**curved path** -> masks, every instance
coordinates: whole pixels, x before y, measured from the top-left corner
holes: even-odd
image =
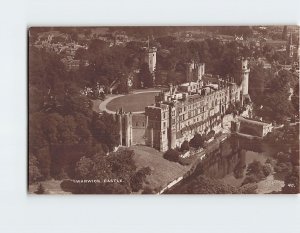
[[[111,114],[115,114],[116,112],[117,111],[112,111],[108,109],[107,108],[107,104],[113,100],[114,99],[124,96],[126,96],[127,95],[118,94],[120,95],[116,95],[110,96],[99,104],[99,108],[101,112],[104,111],[105,111]],[[161,90],[156,90],[142,91],[136,90],[138,91],[128,94],[131,95],[146,93],[154,92],[159,93],[160,91]],[[136,111],[131,113],[135,114],[140,114],[145,112],[143,111]]]

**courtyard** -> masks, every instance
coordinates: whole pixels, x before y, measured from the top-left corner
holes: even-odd
[[[125,95],[115,97],[117,98],[112,98],[106,105],[107,110],[113,111],[114,112],[118,109],[122,107],[125,112],[144,112],[146,106],[147,106],[151,105],[155,103],[155,95],[157,95],[158,91],[149,91],[147,92],[141,92]]]

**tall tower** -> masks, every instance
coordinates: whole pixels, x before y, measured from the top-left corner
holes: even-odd
[[[156,56],[157,48],[155,47],[151,47],[153,48],[149,48],[147,49],[146,60],[145,58],[147,65],[148,63],[149,69],[149,71],[152,73],[150,74],[154,74],[154,73],[156,66]]]
[[[116,112],[116,118],[117,122],[119,125],[119,144],[122,146],[126,146],[128,147],[132,145],[132,114],[131,112],[127,113],[124,112],[122,108],[120,110]]]
[[[243,96],[248,95],[248,91],[249,79],[250,68],[248,66],[248,60],[246,59],[242,59],[242,73],[241,71],[242,78],[242,82],[241,87],[242,85],[241,91],[242,89],[242,94]]]
[[[198,80],[202,80],[202,78],[205,73],[205,63],[200,63],[198,69],[199,69],[198,72]]]
[[[187,63],[186,64],[186,82],[190,82],[193,81],[193,72],[195,68],[195,64],[194,61],[192,61]]]
[[[145,141],[146,145],[154,148],[158,150],[163,152],[168,150],[169,143],[168,138],[169,113],[169,106],[164,104],[159,105],[161,106],[149,106],[145,108],[145,112],[146,118],[148,121],[145,136]]]

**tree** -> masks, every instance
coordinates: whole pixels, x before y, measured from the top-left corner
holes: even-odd
[[[93,179],[94,177],[93,170],[95,165],[94,161],[90,158],[84,156],[77,162],[75,170],[76,177],[80,179]]]
[[[189,143],[186,139],[181,145],[181,151],[188,151],[190,148]]]
[[[38,160],[41,173],[42,174],[44,179],[49,179],[51,176],[51,155],[49,150],[49,146],[45,146],[37,150],[35,156],[36,154],[37,160]]]
[[[44,194],[45,193],[45,189],[43,185],[40,183],[38,186],[38,187],[35,193],[38,194]]]
[[[143,63],[140,68],[140,71],[138,77],[139,75],[140,84],[141,82],[141,87],[145,87],[150,88],[148,87],[153,87],[153,75],[150,73],[149,68],[147,63]]]
[[[29,166],[28,170],[29,174],[28,179],[29,177],[29,184],[35,183],[35,182],[39,180],[42,176],[40,172],[40,170],[38,166],[38,161],[36,157],[30,154],[29,157]]]
[[[126,77],[122,77],[117,88],[118,93],[124,94],[128,94],[129,92],[128,79]]]
[[[262,116],[264,118],[272,121],[276,121],[278,123],[283,123],[287,117],[291,115],[292,110],[290,102],[287,99],[287,94],[282,92],[278,92],[278,93],[267,94],[263,100],[263,107],[261,110],[258,114]]]
[[[75,53],[74,59],[81,60],[82,60],[87,58],[87,50],[83,48],[78,48]]]
[[[106,145],[110,151],[113,150],[114,147],[118,145],[119,141],[119,126],[112,115],[105,112],[100,116],[98,114],[94,114],[92,120],[91,124],[92,128],[91,129],[93,136],[98,142]]]
[[[154,74],[155,80],[155,84],[157,85],[161,85],[165,84],[164,81],[164,77],[162,72],[162,68],[160,64],[157,64],[155,68]]]
[[[263,68],[261,65],[259,65],[251,67],[251,71],[249,75],[249,93],[251,97],[251,99],[256,105],[260,105],[262,102],[263,98],[262,96],[265,88],[265,84],[272,78],[272,72]]]
[[[286,71],[281,71],[269,81],[266,86],[266,89],[262,98],[262,105],[263,105],[262,109],[257,112],[258,115],[268,120],[277,122],[278,123],[283,123],[287,117],[290,117],[293,112],[293,107],[289,98],[290,93],[289,92],[290,87],[295,86],[295,81],[293,75]]]
[[[258,176],[260,176],[265,177],[263,176],[265,175],[261,174],[263,169],[263,166],[260,161],[254,160],[253,162],[249,164],[247,168],[247,173],[245,174],[249,175],[253,175],[251,174]]]
[[[191,146],[198,149],[198,148],[203,147],[204,141],[205,141],[203,137],[202,138],[201,134],[196,133],[189,143],[190,145]]]
[[[170,149],[164,153],[163,157],[168,160],[170,161],[177,162],[179,159],[179,153],[178,151],[173,149]]]
[[[150,173],[149,168],[143,168],[136,172],[136,168],[137,168],[133,159],[134,153],[132,150],[127,149],[123,149],[116,152],[113,152],[108,155],[102,153],[98,153],[90,157],[83,157],[77,162],[75,171],[76,175],[79,179],[88,179],[99,180],[99,183],[95,183],[77,184],[74,188],[74,192],[79,193],[108,193],[112,194],[117,193],[129,193],[133,191],[131,185],[136,189],[134,190],[139,190],[145,179],[145,176]],[[106,182],[107,179],[122,179],[122,182]]]
[[[145,182],[147,176],[151,174],[151,169],[149,167],[145,167],[140,169],[131,177],[130,182],[130,184],[133,192],[138,192],[143,187],[143,183]]]
[[[272,173],[273,169],[273,168],[270,163],[267,163],[263,165],[263,173],[266,178],[268,176]]]
[[[248,165],[246,175],[248,176],[244,179],[243,184],[243,185],[245,184],[257,182],[263,179],[269,175],[270,175],[273,169],[270,163],[263,164],[259,161],[255,160],[253,162]]]
[[[294,108],[295,114],[298,115],[299,115],[299,83],[297,83],[295,87],[291,101]]]

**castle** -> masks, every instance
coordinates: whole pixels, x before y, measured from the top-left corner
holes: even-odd
[[[246,100],[249,100],[248,87],[250,69],[249,69],[247,60],[243,59],[241,62],[241,72],[242,80],[241,85],[226,80],[222,80],[219,76],[214,77],[211,75],[205,75],[205,64],[197,64],[193,62],[188,65],[188,69],[187,82],[177,86],[170,85],[169,90],[160,92],[155,98],[155,106],[146,106],[145,111],[146,122],[145,137],[145,142],[147,146],[153,147],[163,152],[180,146],[186,140],[190,140],[196,132],[202,134],[207,132],[220,124],[225,113],[231,104],[238,102],[242,103]],[[196,74],[197,80],[193,82],[190,75],[193,71]]]

